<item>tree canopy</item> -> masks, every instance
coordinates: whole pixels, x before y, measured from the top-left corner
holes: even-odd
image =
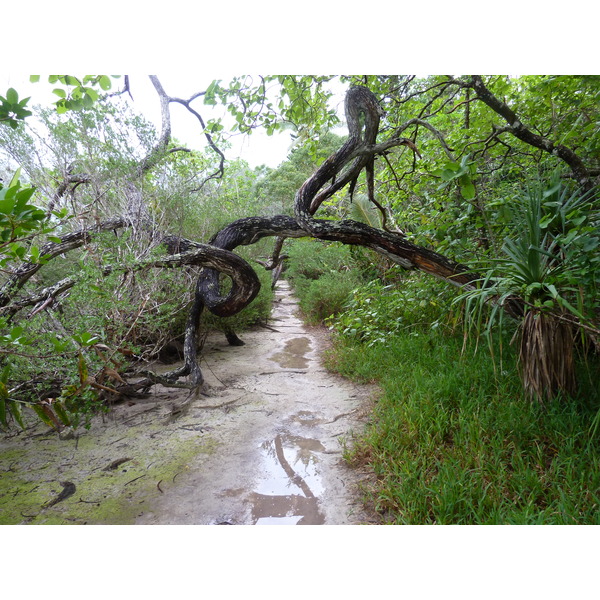
[[[505,311],[513,318],[524,319],[522,348],[526,387],[537,397],[573,389],[573,370],[556,375],[546,358],[556,354],[555,343],[574,345],[580,335],[597,348],[599,303],[596,286],[599,258],[597,187],[600,175],[600,76],[241,76],[214,82],[185,99],[170,94],[155,75],[150,78],[162,109],[159,131],[132,110],[128,77],[51,75],[57,101],[53,109],[33,108],[12,89],[0,98],[2,281],[0,287],[3,369],[0,378],[0,420],[7,426],[9,413],[18,421],[24,404],[57,428],[119,396],[146,392],[155,383],[196,388],[203,380],[197,359],[204,308],[227,320],[240,313],[259,295],[260,280],[249,261],[265,261],[270,237],[279,239],[269,267],[276,267],[284,238],[312,237],[366,247],[405,270],[418,269],[461,287],[473,321],[481,324],[483,306],[492,306],[491,318]],[[206,107],[221,103],[233,118],[235,132],[293,130],[297,145],[279,169],[251,169],[242,161],[226,161],[223,149],[229,132],[221,121],[202,117]],[[207,143],[204,151],[188,149],[172,135],[171,107],[183,105]],[[145,363],[175,339],[183,340],[185,364],[162,377],[148,369]],[[342,118],[330,104],[332,82],[346,87],[347,137],[331,133]],[[535,337],[548,352],[536,363],[529,344]],[[229,320],[223,329],[234,344],[236,323]],[[45,361],[47,377],[39,376],[39,361]],[[561,328],[559,341],[551,341],[557,326]]]

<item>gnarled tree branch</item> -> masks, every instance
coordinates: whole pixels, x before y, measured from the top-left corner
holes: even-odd
[[[496,97],[485,85],[480,75],[473,75],[466,81],[451,79],[451,82],[460,86],[473,89],[477,95],[477,99],[483,102],[507,122],[508,126],[498,130],[497,134],[507,132],[529,145],[556,156],[562,160],[571,168],[574,177],[584,191],[589,191],[594,187],[591,174],[581,158],[570,148],[533,132],[521,122],[518,116],[507,104]]]

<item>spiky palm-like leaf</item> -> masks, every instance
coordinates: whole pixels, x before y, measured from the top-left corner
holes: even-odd
[[[370,201],[365,194],[355,195],[353,199],[350,210],[350,216],[353,220],[358,221],[375,228],[381,229],[383,225],[383,219],[380,210]]]
[[[505,255],[491,262],[493,266],[481,280],[478,288],[461,295],[456,301],[464,301],[468,326],[480,332],[484,321],[484,310],[491,303],[484,332],[489,335],[493,324],[503,317],[501,306],[516,296],[525,302],[525,311],[519,327],[520,339],[519,353],[521,374],[525,391],[531,396],[541,401],[559,393],[572,394],[575,390],[574,357],[575,333],[577,325],[589,321],[583,311],[583,290],[577,279],[582,277],[582,253],[578,251],[577,240],[584,240],[583,248],[596,249],[593,224],[597,212],[589,196],[566,191],[556,177],[547,185],[532,186],[525,195],[522,213],[516,216],[512,227],[516,234],[513,238],[506,239],[502,249]]]

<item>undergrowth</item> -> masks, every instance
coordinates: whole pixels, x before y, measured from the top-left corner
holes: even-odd
[[[598,408],[598,393],[592,389],[573,400],[557,399],[544,408],[525,399],[522,393],[514,358],[505,356],[501,371],[481,349],[475,354],[472,348],[461,354],[463,340],[459,336],[443,336],[431,333],[395,336],[386,343],[369,347],[339,340],[328,358],[328,367],[355,380],[378,382],[383,392],[366,430],[345,453],[350,464],[368,464],[377,476],[376,485],[366,493],[385,523],[409,524],[600,524],[600,444],[590,436],[590,425]]]
[[[385,524],[600,524],[600,432],[593,431],[600,409],[599,366],[587,364],[593,375],[581,377],[581,389],[575,398],[557,398],[544,406],[528,400],[523,393],[517,367],[515,348],[510,345],[511,330],[498,337],[493,358],[486,343],[465,342],[460,314],[449,312],[451,291],[441,283],[416,275],[396,279],[392,288],[382,281],[357,286],[347,297],[343,307],[326,320],[334,332],[334,344],[327,357],[327,368],[358,381],[377,383],[382,390],[365,431],[353,438],[344,451],[348,463],[368,467],[376,475],[373,483],[364,486],[365,502],[376,510]],[[310,286],[294,286],[302,304]]]
[[[300,308],[307,322],[314,324],[322,323],[328,318],[343,311],[347,300],[353,290],[366,281],[358,267],[358,258],[350,247],[339,244],[324,243],[317,240],[298,240],[290,246],[288,253],[290,259],[286,276],[291,282],[298,296]]]

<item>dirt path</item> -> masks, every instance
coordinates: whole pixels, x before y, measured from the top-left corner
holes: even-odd
[[[199,395],[177,412],[186,394],[163,389],[147,400],[123,404],[74,440],[59,440],[41,426],[18,436],[0,440],[0,523],[259,524],[349,524],[365,522],[356,491],[357,474],[343,464],[341,441],[363,425],[360,420],[373,389],[354,385],[325,371],[319,361],[323,335],[305,327],[296,315],[297,305],[285,281],[279,283],[270,327],[244,333],[245,346],[231,347],[221,335],[209,338],[204,346],[202,367],[209,386],[208,395]]]

